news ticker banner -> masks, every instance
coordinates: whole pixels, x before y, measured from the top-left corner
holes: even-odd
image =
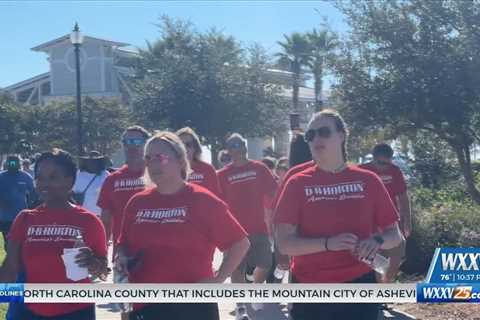
[[[399,302],[403,303],[416,302],[416,284],[410,284],[170,284],[12,284],[1,284],[0,289],[0,302],[21,301],[28,303],[122,303],[205,303],[212,302],[249,303],[253,302],[274,303],[369,303],[375,302],[384,303]]]
[[[0,302],[19,301],[29,303],[110,303],[114,302],[133,303],[188,303],[229,302],[236,303],[247,302],[284,303],[399,303],[464,302],[480,303],[480,248],[438,248],[435,252],[425,282],[414,284],[252,284],[0,284]]]

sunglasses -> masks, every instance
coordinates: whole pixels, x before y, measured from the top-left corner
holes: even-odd
[[[322,138],[330,138],[332,134],[332,130],[328,127],[321,127],[317,129],[309,129],[305,134],[305,141],[307,142],[311,142],[314,140],[315,136],[318,136]]]
[[[227,145],[227,149],[240,149],[244,147],[243,143],[239,142],[231,142],[233,143],[228,143]]]
[[[147,154],[146,156],[145,154],[145,160],[148,162],[154,161],[154,160],[158,161],[162,164],[167,164],[171,161],[171,157],[169,155],[163,154],[159,154],[151,155]]]
[[[122,140],[122,141],[124,145],[130,145],[139,146],[145,144],[146,140],[147,139],[141,138],[126,138]]]

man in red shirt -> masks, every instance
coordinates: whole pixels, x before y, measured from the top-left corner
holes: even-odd
[[[400,228],[406,240],[411,235],[411,217],[410,202],[404,177],[400,169],[392,163],[393,150],[388,144],[377,144],[372,151],[373,157],[373,161],[359,166],[362,168],[374,172],[379,176],[386,188],[393,202],[396,206],[400,214]],[[378,277],[380,282],[388,283],[393,282],[398,272],[400,265],[404,261],[406,252],[405,240],[398,247],[388,250],[384,250],[383,253],[385,256],[390,257],[390,266],[388,271],[384,277]]]
[[[102,186],[97,204],[102,209],[101,218],[106,230],[107,240],[112,239],[115,245],[121,230],[122,217],[124,208],[132,196],[138,192],[144,190],[144,185],[143,176],[145,167],[143,157],[143,151],[146,140],[150,137],[150,133],[142,127],[138,126],[133,126],[126,129],[122,136],[122,141],[125,154],[126,164],[109,176],[107,178]]]
[[[270,225],[271,215],[271,208],[266,209],[264,205],[271,202],[276,190],[277,185],[273,176],[267,167],[261,162],[247,159],[247,142],[240,134],[231,134],[226,143],[226,147],[232,159],[232,163],[218,171],[222,197],[229,206],[233,214],[249,235],[251,245],[247,256],[239,267],[232,275],[232,283],[244,283],[246,265],[254,266],[254,283],[264,283],[272,263],[272,257],[271,244],[269,240],[267,224]],[[259,303],[251,306],[261,308]]]

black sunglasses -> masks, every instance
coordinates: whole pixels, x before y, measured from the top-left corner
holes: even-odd
[[[322,138],[327,138],[331,137],[332,133],[332,130],[328,127],[321,127],[317,129],[309,129],[305,134],[305,140],[306,142],[310,142],[313,141],[316,135]]]

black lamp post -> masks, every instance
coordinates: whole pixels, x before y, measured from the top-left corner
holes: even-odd
[[[76,98],[77,120],[77,132],[78,154],[80,156],[84,154],[82,136],[83,136],[82,125],[82,111],[81,100],[80,63],[80,47],[83,41],[83,36],[80,32],[77,22],[74,27],[73,31],[70,35],[70,39],[75,49],[75,55],[76,77]]]

